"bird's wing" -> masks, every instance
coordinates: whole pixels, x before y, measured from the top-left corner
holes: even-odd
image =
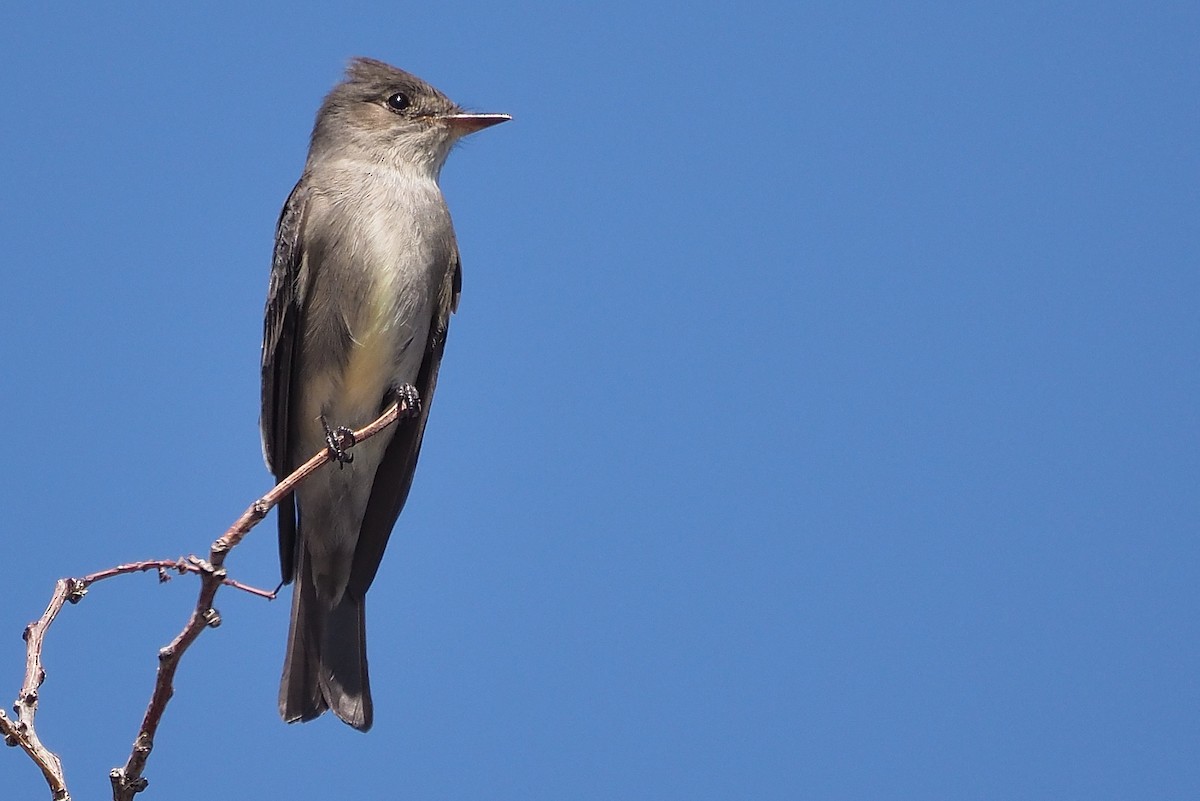
[[[445,280],[437,298],[423,360],[415,384],[420,400],[419,414],[401,420],[377,470],[361,527],[347,590],[357,597],[362,598],[374,579],[392,530],[409,493],[436,384],[438,372],[444,349],[450,316],[456,310],[461,290],[461,267],[457,247],[453,246]]]
[[[309,197],[307,176],[303,176],[292,190],[282,210],[277,224],[275,244],[265,313],[262,352],[262,402],[260,424],[265,461],[277,480],[281,480],[295,468],[287,458],[289,422],[288,409],[295,350],[298,346],[304,290],[307,283],[303,233]],[[279,527],[279,543],[282,579],[288,583],[293,577],[297,520],[294,496],[288,495],[276,508]]]

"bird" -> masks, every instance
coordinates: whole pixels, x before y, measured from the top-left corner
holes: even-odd
[[[377,573],[389,537],[409,494],[443,355],[450,316],[456,310],[462,284],[461,265],[452,222],[439,185],[440,172],[453,146],[464,136],[511,119],[510,115],[469,113],[417,76],[377,60],[358,56],[350,61],[343,79],[327,93],[316,116],[305,166],[278,217],[264,317],[260,429],[265,463],[279,481],[324,447],[334,456],[276,507],[282,583],[294,583],[290,623],[278,701],[280,714],[286,722],[310,721],[328,710],[354,728],[366,732],[373,724],[365,635],[365,596]],[[347,433],[377,418],[394,401],[408,411],[397,423],[349,451]]]

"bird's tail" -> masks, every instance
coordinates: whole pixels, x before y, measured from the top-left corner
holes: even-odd
[[[318,597],[308,570],[307,557],[302,546],[300,557],[296,566],[291,621],[279,698],[280,714],[286,722],[309,721],[330,709],[342,720],[360,731],[367,731],[373,723],[373,708],[370,694],[366,655],[364,602],[347,592],[333,606]]]

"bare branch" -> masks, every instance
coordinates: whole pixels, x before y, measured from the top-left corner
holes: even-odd
[[[24,682],[13,708],[18,720],[12,721],[0,710],[0,728],[8,745],[21,747],[41,769],[55,801],[70,801],[61,760],[40,742],[34,723],[38,702],[38,692],[46,674],[41,662],[42,645],[47,630],[68,599],[74,602],[80,597],[77,579],[57,580],[50,603],[40,619],[26,626],[23,636],[26,642],[26,668]]]
[[[158,571],[160,582],[164,582],[170,579],[166,571],[174,571],[182,574],[189,573],[201,575],[205,572],[205,563],[193,556],[171,560],[149,560],[121,565],[89,575],[77,580],[83,585],[79,592],[80,597],[86,593],[86,588],[96,581],[134,572],[145,572],[153,569]],[[225,578],[222,584],[268,600],[274,600],[277,596],[276,591],[270,591],[244,584],[233,579]]]
[[[123,768],[114,768],[110,773],[114,801],[132,801],[135,795],[147,786],[147,781],[142,775],[153,745],[156,731],[174,690],[173,679],[181,656],[207,626],[219,626],[220,618],[212,604],[215,594],[226,578],[223,563],[228,553],[284,498],[295,489],[297,485],[330,460],[331,451],[325,448],[251,505],[226,532],[211,545],[209,562],[197,561],[201,569],[201,587],[198,599],[188,622],[178,636],[159,652],[159,663],[154,690],[128,761]],[[363,428],[353,432],[351,441],[346,447],[365,441],[395,422],[402,413],[409,411],[406,404],[398,402],[390,405],[380,417]]]
[[[159,663],[154,690],[126,766],[110,771],[114,800],[129,801],[149,784],[142,774],[151,751],[158,726],[174,691],[173,680],[181,656],[206,627],[218,627],[221,618],[211,604],[221,584],[261,597],[274,600],[276,593],[246,585],[227,577],[223,565],[226,555],[296,486],[331,459],[330,450],[323,450],[251,505],[226,532],[212,544],[208,561],[191,556],[174,560],[150,560],[120,565],[79,578],[63,578],[57,582],[50,602],[42,617],[27,626],[23,635],[26,642],[26,670],[23,685],[13,709],[17,719],[9,718],[0,710],[0,731],[7,745],[21,747],[42,771],[55,801],[71,801],[60,758],[41,743],[34,724],[40,687],[46,676],[42,663],[42,650],[46,632],[66,603],[78,603],[95,582],[126,574],[157,570],[161,581],[169,580],[168,571],[197,574],[201,580],[199,595],[188,622],[176,638],[159,652]],[[391,404],[379,418],[354,433],[346,449],[379,433],[409,411],[406,404],[399,402]]]

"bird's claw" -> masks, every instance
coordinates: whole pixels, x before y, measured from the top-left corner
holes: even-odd
[[[325,440],[330,453],[331,459],[337,462],[340,468],[353,461],[353,455],[349,450],[357,443],[352,429],[344,426],[339,426],[335,429],[330,426],[326,419],[322,415],[321,422],[325,432]]]
[[[398,411],[399,417],[415,417],[420,413],[421,401],[418,391],[412,383],[406,383],[394,388],[393,393],[395,401],[398,405]]]

